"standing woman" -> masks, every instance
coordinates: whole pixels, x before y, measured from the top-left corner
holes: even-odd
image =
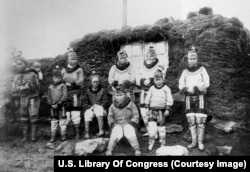
[[[120,50],[117,54],[118,60],[116,64],[112,66],[109,72],[108,82],[112,88],[113,91],[116,91],[116,87],[119,85],[124,85],[125,87],[128,91],[128,98],[129,96],[131,100],[134,101],[133,88],[135,86],[136,80],[135,76],[135,72],[132,65],[128,60],[128,56],[125,50]]]
[[[36,141],[36,134],[38,118],[38,114],[40,105],[39,92],[39,82],[36,73],[33,69],[28,69],[28,63],[25,59],[20,57],[16,59],[15,63],[17,67],[18,73],[15,77],[13,83],[13,95],[14,95],[18,96],[19,102],[19,112],[23,133],[23,138],[21,141],[23,142],[28,140],[28,132],[29,124],[31,124],[31,139],[33,142]]]
[[[204,150],[204,144],[203,144],[205,129],[205,125],[207,117],[206,100],[205,98],[207,90],[210,84],[209,76],[204,66],[198,63],[197,48],[193,46],[191,46],[188,51],[187,68],[183,71],[179,81],[179,88],[181,93],[185,95],[186,110],[185,111],[191,134],[192,139],[192,143],[187,147],[190,149],[196,147],[198,142],[198,150]]]
[[[81,95],[81,87],[83,83],[84,79],[84,76],[82,68],[77,64],[78,60],[77,55],[73,50],[69,50],[68,55],[67,63],[68,61],[68,63],[66,67],[62,69],[61,74],[62,72],[63,81],[66,83],[68,91],[68,105],[66,110],[66,114],[69,121],[71,120],[73,123],[75,127],[76,135],[76,139],[80,139],[80,134],[79,130],[81,119],[80,115],[81,115],[82,106]]]
[[[163,79],[165,78],[166,68],[165,69],[165,64],[160,63],[160,62],[155,51],[154,47],[150,46],[147,53],[146,58],[141,68],[137,74],[136,80],[136,84],[141,88],[140,101],[140,110],[142,117],[144,123],[146,128],[148,128],[148,112],[145,107],[145,99],[150,87],[154,84],[154,73],[157,71],[159,71],[163,73]],[[147,135],[148,133],[144,134]]]

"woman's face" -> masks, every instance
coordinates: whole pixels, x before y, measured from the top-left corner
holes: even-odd
[[[18,72],[21,72],[27,67],[25,63],[21,60],[17,60],[16,63],[16,65]]]
[[[147,60],[154,61],[156,58],[156,54],[154,53],[149,52],[147,56]]]
[[[99,79],[96,77],[94,77],[91,82],[91,85],[94,89],[98,88],[99,84]]]
[[[119,54],[118,58],[118,62],[122,64],[127,63],[127,57],[126,53],[123,53]]]
[[[71,66],[76,66],[77,62],[77,56],[73,53],[69,53],[68,56],[68,64]]]
[[[197,65],[198,61],[197,57],[197,53],[194,51],[189,51],[188,54],[188,60],[187,58],[188,65],[189,67],[193,67]]]

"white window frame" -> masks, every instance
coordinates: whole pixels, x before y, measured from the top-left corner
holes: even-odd
[[[149,47],[149,46],[153,46],[155,48],[158,59],[166,65],[165,67],[168,68],[169,66],[169,57],[168,52],[169,54],[169,46],[167,41],[162,41],[158,42],[147,42],[149,43],[143,42],[136,42],[134,43],[121,46],[121,49],[123,49],[127,52],[128,56],[128,59],[136,69],[135,69],[136,71],[142,67],[143,65],[143,63],[146,58],[147,51]],[[139,67],[136,68],[134,64],[133,58],[137,57],[140,56],[141,56],[140,63]],[[133,47],[136,46],[140,46],[139,48],[141,52],[138,56],[138,54],[134,55],[133,51]],[[160,47],[163,47],[164,50],[159,50]]]

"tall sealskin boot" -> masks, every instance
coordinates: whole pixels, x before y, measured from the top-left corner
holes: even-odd
[[[76,140],[80,139],[80,129],[79,125],[75,125],[75,130],[76,134],[75,139],[78,139]]]
[[[98,120],[99,132],[97,135],[97,137],[102,137],[105,133],[103,127],[104,127],[103,116],[98,116],[97,119]]]
[[[155,142],[155,138],[149,138],[149,142],[148,149],[150,152],[152,150]],[[149,135],[149,137],[150,137],[150,136]]]
[[[157,123],[154,121],[149,121],[148,124],[148,130],[149,136],[148,134],[149,139],[149,143],[148,150],[150,151],[152,150],[157,136],[155,135],[159,134],[156,132],[158,131],[157,127]]]
[[[159,136],[159,141],[161,144],[161,146],[165,146],[166,142],[166,130],[165,126],[160,126],[159,128],[158,126]]]
[[[191,149],[197,146],[197,130],[195,129],[197,129],[196,125],[191,125],[189,128],[191,133],[192,143],[186,147],[190,148],[188,149]]]
[[[85,137],[84,135],[85,139],[89,139],[90,138],[89,133],[89,121],[85,121]]]
[[[200,151],[203,151],[204,149],[204,143],[203,145],[204,138],[205,128],[204,124],[199,125],[197,127],[198,141],[198,147]]]
[[[58,127],[58,120],[56,120],[52,119],[51,122],[51,138],[49,142],[51,143],[55,142],[56,138],[57,131]]]
[[[63,142],[67,140],[67,130],[61,130],[61,141]]]
[[[38,128],[37,124],[31,124],[31,140],[32,142],[36,142],[37,140],[37,128]]]
[[[140,106],[140,110],[142,119],[144,123],[145,127],[147,131],[142,135],[146,137],[149,135],[148,130],[148,115],[145,108],[145,104],[143,103],[141,103]],[[144,102],[144,94],[144,90],[142,90],[143,93],[141,93],[140,98],[140,102]]]
[[[51,138],[49,142],[51,143],[55,142],[56,138],[56,136],[57,132],[55,131],[51,131]]]
[[[21,142],[25,142],[28,141],[28,124],[26,123],[24,124],[22,124],[23,135],[23,139],[22,137]]]

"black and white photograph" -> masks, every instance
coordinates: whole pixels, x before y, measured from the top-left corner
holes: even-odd
[[[247,156],[250,156],[250,0],[244,0],[44,0],[0,0],[0,110],[0,172],[49,172],[63,168],[72,170],[76,167],[89,170],[97,168],[102,170],[121,167],[129,169],[164,169],[189,168],[230,170],[247,169]],[[227,162],[220,161],[220,157],[239,157],[239,159],[231,159]],[[189,164],[187,158],[182,162],[175,157],[191,157]],[[95,158],[104,158],[94,162]],[[208,157],[213,157],[210,163]],[[140,163],[132,162],[137,159]],[[134,158],[129,160],[126,157]]]

